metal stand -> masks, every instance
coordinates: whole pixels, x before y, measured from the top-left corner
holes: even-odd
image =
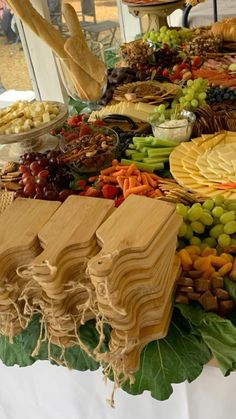
[[[188,20],[189,14],[193,6],[189,5],[184,9],[183,13],[182,22],[182,26],[188,28],[189,26]],[[218,13],[217,0],[212,0],[213,2],[213,16],[214,22],[217,22],[218,20]]]

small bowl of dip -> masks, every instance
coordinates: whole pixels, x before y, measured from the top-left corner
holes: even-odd
[[[190,140],[193,128],[194,121],[195,123],[196,118],[195,114],[186,110],[184,110],[176,115],[171,115],[162,122],[151,122],[153,134],[155,138],[177,142],[178,143]]]

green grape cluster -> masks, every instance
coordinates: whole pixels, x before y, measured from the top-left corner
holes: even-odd
[[[212,199],[206,200],[203,204],[195,203],[190,207],[180,203],[176,207],[177,213],[183,218],[183,222],[180,228],[178,236],[181,242],[181,239],[184,244],[199,245],[206,245],[210,247],[222,249],[231,245],[236,245],[236,200],[226,200],[223,196],[219,195]]]
[[[183,88],[182,91],[178,91],[178,95],[172,103],[172,107],[175,108],[178,103],[180,107],[180,109],[184,109],[192,111],[194,111],[205,103],[207,95],[208,81],[202,78],[198,78],[194,80],[188,80],[187,83],[186,87]]]
[[[155,44],[162,46],[165,44],[169,46],[171,48],[173,48],[184,43],[184,42],[189,41],[192,37],[192,31],[189,29],[185,28],[178,30],[172,29],[165,26],[162,26],[159,31],[153,31],[145,33],[144,37],[142,38],[146,41],[150,41]]]
[[[174,113],[175,113],[173,109],[166,109],[166,105],[164,104],[160,104],[155,108],[154,112],[150,117],[150,122],[153,123],[161,123],[165,122],[165,120],[173,119]]]

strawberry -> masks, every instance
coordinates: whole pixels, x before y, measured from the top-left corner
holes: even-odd
[[[100,119],[96,119],[93,123],[93,126],[96,127],[102,127],[106,125],[104,121]]]
[[[169,77],[170,74],[168,69],[166,68],[165,68],[162,73],[163,77]]]
[[[81,125],[80,128],[79,134],[80,138],[82,136],[91,134],[92,131],[90,126],[88,125]]]
[[[117,187],[113,185],[105,184],[102,188],[102,194],[104,198],[109,199],[113,199],[117,196],[118,192],[118,188]]]
[[[120,206],[123,202],[125,198],[124,197],[123,195],[120,196],[115,199],[115,206],[116,208]]]
[[[197,68],[201,66],[202,62],[202,58],[199,56],[196,56],[192,57],[192,65],[193,67],[197,67]]]
[[[65,132],[64,137],[65,141],[69,142],[74,140],[77,139],[79,135],[78,136],[78,132],[75,132],[71,131],[66,133]]]
[[[67,120],[67,125],[74,127],[76,127],[79,122],[81,122],[81,120],[79,116],[78,115],[74,115]]]
[[[84,190],[87,182],[85,179],[80,179],[76,181],[76,185],[80,190]]]

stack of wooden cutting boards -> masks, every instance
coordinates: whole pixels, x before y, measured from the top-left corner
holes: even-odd
[[[138,367],[140,354],[143,348],[148,342],[164,337],[167,333],[172,311],[172,300],[176,281],[180,268],[179,263],[175,255],[177,233],[181,224],[181,218],[175,214],[175,206],[160,201],[133,195],[124,202],[120,208],[110,216],[97,231],[98,242],[102,247],[102,251],[88,262],[88,271],[92,282],[95,288],[98,301],[99,310],[103,317],[104,321],[112,326],[112,332],[109,344],[109,354],[101,354],[101,358],[110,363],[116,371],[134,372]]]
[[[97,359],[110,363],[114,370],[132,372],[138,368],[141,351],[148,342],[164,337],[167,333],[173,306],[172,298],[179,272],[180,266],[175,254],[177,235],[181,222],[180,217],[176,215],[174,205],[141,196],[132,195],[114,212],[113,201],[103,199],[78,196],[71,196],[64,203],[24,199],[18,199],[0,216],[0,231],[1,235],[0,256],[0,333],[12,337],[25,328],[34,313],[41,312],[48,340],[61,346],[68,346],[78,343],[77,328],[89,319],[96,318],[98,329],[102,332],[102,325],[107,322],[112,328],[108,354],[94,352]]]

